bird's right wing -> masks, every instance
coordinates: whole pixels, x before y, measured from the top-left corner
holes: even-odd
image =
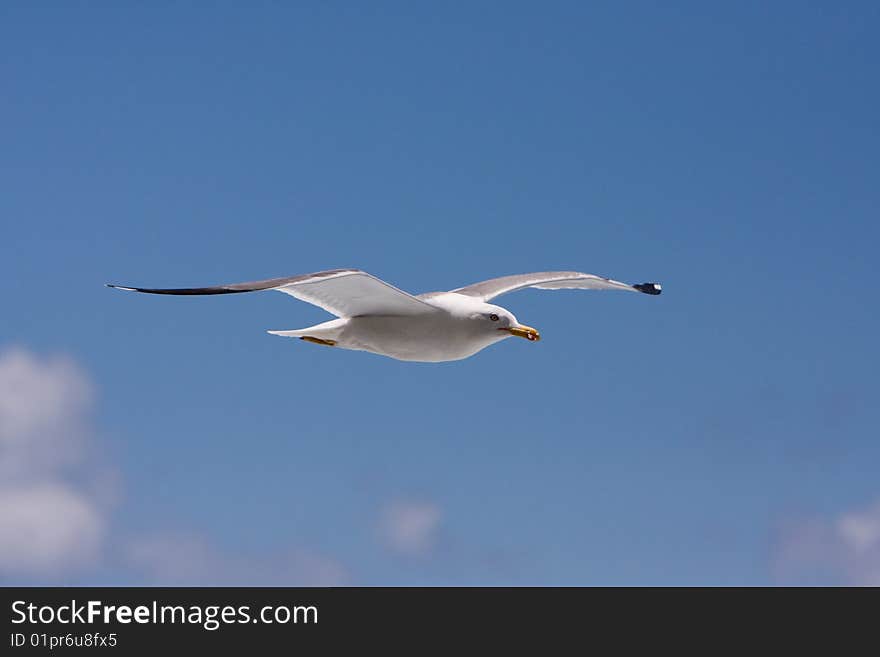
[[[530,287],[541,289],[583,289],[636,291],[658,296],[661,292],[660,283],[646,283],[631,285],[596,275],[570,271],[556,271],[514,275],[491,279],[453,290],[452,292],[478,298],[485,302],[503,294]]]
[[[350,269],[337,269],[302,275],[209,287],[193,288],[140,288],[108,284],[109,287],[145,293],[173,295],[206,295],[239,293],[266,290],[277,290],[322,308],[339,317],[352,317],[364,315],[382,315],[393,316],[426,314],[438,311],[435,307],[363,271]]]

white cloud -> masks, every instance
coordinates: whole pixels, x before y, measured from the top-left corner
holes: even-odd
[[[383,510],[379,529],[384,542],[389,549],[404,556],[422,556],[433,550],[437,542],[439,529],[442,518],[442,510],[431,502],[407,500],[397,500],[388,504]]]
[[[843,542],[854,552],[860,554],[869,554],[880,547],[880,500],[865,510],[843,514],[837,521],[836,529]]]
[[[776,561],[777,574],[784,580],[820,577],[841,583],[865,586],[880,586],[880,499],[865,507],[845,512],[832,519],[812,519],[796,523],[783,532],[782,538],[777,546]]]
[[[0,571],[14,575],[54,575],[92,563],[98,559],[105,530],[105,521],[99,508],[89,499],[75,488],[55,482],[51,482],[0,489]]]
[[[130,543],[127,552],[127,562],[144,573],[150,584],[164,586],[197,586],[201,585],[250,586],[340,586],[349,582],[349,573],[339,562],[326,556],[298,548],[291,549],[272,555],[232,555],[218,551],[202,537],[193,535],[165,534],[144,537]]]
[[[58,582],[62,576],[98,569],[107,560],[129,567],[129,578],[141,577],[156,585],[342,585],[350,579],[345,568],[332,558],[296,547],[271,555],[236,556],[221,552],[199,537],[160,534],[132,541],[111,537],[109,513],[120,486],[115,472],[96,464],[95,433],[89,417],[95,393],[87,375],[68,357],[41,358],[19,347],[0,351],[0,577],[31,582]]]
[[[71,465],[81,459],[88,432],[86,417],[93,396],[92,387],[84,373],[69,359],[58,357],[40,360],[23,349],[13,348],[0,353],[0,456],[0,475],[5,479],[27,479]]]
[[[67,358],[40,359],[25,350],[16,348],[0,352],[0,481],[4,482],[0,488],[0,574],[10,576],[52,576],[89,566],[98,559],[105,528],[106,507],[87,491],[69,481],[75,465],[83,460],[89,448],[90,429],[87,416],[93,395],[91,384],[81,370]]]

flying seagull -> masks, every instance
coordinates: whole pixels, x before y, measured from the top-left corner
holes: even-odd
[[[404,361],[440,362],[464,359],[499,341],[514,336],[538,342],[540,335],[536,329],[522,324],[505,308],[488,303],[496,297],[525,288],[560,289],[622,290],[657,295],[661,293],[660,283],[629,284],[590,274],[567,271],[531,273],[494,278],[450,291],[411,295],[363,271],[352,269],[337,269],[302,275],[211,287],[166,289],[140,288],[108,284],[108,287],[151,294],[184,295],[230,294],[266,290],[277,290],[317,306],[335,315],[336,319],[303,329],[267,331],[274,335],[299,338],[312,343],[345,349],[366,351]]]

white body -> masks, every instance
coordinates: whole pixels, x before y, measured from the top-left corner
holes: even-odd
[[[405,316],[377,315],[335,319],[309,328],[287,331],[269,331],[275,335],[294,337],[307,337],[334,342],[337,348],[365,351],[405,361],[436,362],[460,360],[471,356],[494,343],[512,337],[511,333],[499,329],[517,325],[515,317],[505,309],[481,302],[474,298],[454,293],[441,293],[434,295],[425,295],[419,298],[438,309],[436,313]],[[490,325],[474,316],[496,312],[500,320]]]

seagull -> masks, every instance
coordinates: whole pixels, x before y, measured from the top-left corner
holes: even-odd
[[[210,287],[159,289],[106,284],[113,288],[144,293],[174,295],[211,295],[276,290],[317,306],[336,316],[333,320],[303,329],[268,331],[272,335],[297,338],[310,343],[343,349],[364,351],[404,361],[427,362],[443,362],[465,359],[495,343],[511,337],[523,338],[533,342],[541,340],[537,329],[520,323],[510,310],[488,302],[501,295],[527,288],[550,289],[620,290],[658,295],[662,292],[660,283],[628,284],[591,274],[569,271],[538,272],[500,277],[448,291],[411,295],[363,271],[354,269],[335,269],[308,274]]]

